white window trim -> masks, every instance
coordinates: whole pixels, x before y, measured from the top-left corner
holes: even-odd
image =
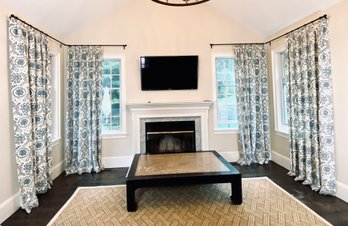
[[[289,138],[289,134],[287,133],[282,132],[278,131],[274,132],[277,133],[275,134],[281,137],[288,138]]]
[[[50,74],[52,75],[50,76],[55,75],[54,80],[54,84],[57,84],[57,89],[55,89],[55,100],[51,100],[53,105],[55,105],[54,108],[55,112],[54,112],[56,121],[54,123],[52,120],[52,126],[56,126],[52,129],[55,129],[57,133],[57,137],[52,137],[51,147],[57,145],[60,141],[62,136],[61,135],[61,86],[60,61],[60,53],[56,52],[53,52],[49,54],[49,55],[51,59],[51,66],[52,64],[52,60],[54,60],[55,68],[55,72]]]
[[[51,147],[53,147],[59,144],[61,139],[62,138],[58,138],[60,139],[52,140],[51,145]]]
[[[111,131],[102,133],[102,139],[117,139],[126,138],[127,133],[126,130],[127,127],[126,124],[126,82],[125,77],[126,79],[125,72],[125,56],[123,55],[108,54],[104,54],[103,59],[118,59],[121,61],[120,82],[120,130],[118,131]]]
[[[212,54],[212,74],[213,79],[212,83],[213,99],[213,103],[214,127],[213,132],[218,135],[221,134],[234,134],[239,133],[239,130],[237,129],[226,129],[218,128],[217,125],[218,120],[217,111],[218,113],[217,104],[217,92],[216,85],[217,87],[216,78],[216,70],[215,59],[218,57],[232,57],[233,59],[234,55],[231,53],[214,53],[216,54]]]
[[[275,131],[277,135],[287,138],[289,133],[289,128],[288,126],[283,124],[282,121],[282,102],[281,104],[282,99],[281,84],[281,80],[278,75],[279,75],[279,67],[278,67],[280,64],[278,54],[285,51],[285,46],[279,46],[281,47],[274,48],[272,51],[272,69],[273,69],[272,73],[273,97],[274,115]]]

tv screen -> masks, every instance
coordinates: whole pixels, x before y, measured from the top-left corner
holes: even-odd
[[[144,56],[140,57],[141,77],[141,90],[178,90],[197,89],[198,83],[198,56]]]

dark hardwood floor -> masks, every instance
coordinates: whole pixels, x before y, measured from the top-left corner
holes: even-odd
[[[77,187],[82,186],[93,186],[108,185],[125,184],[125,178],[128,168],[118,168],[116,169],[106,169],[102,172],[98,174],[68,175],[70,176],[61,175],[55,179],[52,189],[48,192],[39,196],[39,207],[33,209],[31,213],[27,214],[24,210],[19,210],[1,224],[4,226],[9,225],[13,226],[18,225],[28,225],[32,226],[41,225],[46,225],[72,195]],[[273,181],[320,215],[334,225],[348,225],[348,204],[345,202],[335,197],[320,195],[316,192],[312,191],[309,186],[305,186],[298,182],[294,181],[292,177],[286,176],[288,170],[271,161],[268,165],[260,165],[244,166],[234,165],[241,173],[244,178],[251,177],[256,177],[267,176]]]

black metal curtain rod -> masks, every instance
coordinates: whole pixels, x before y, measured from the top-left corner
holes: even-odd
[[[302,25],[302,26],[295,28],[290,31],[285,33],[285,34],[280,35],[272,39],[265,43],[265,44],[269,43],[269,44],[274,41],[287,35],[304,27],[310,24],[323,18],[327,19],[327,15],[325,13],[324,15],[319,17],[319,18],[313,20],[307,23]]]
[[[127,44],[67,44],[66,46],[70,47],[71,46],[94,46],[109,47],[123,47],[124,50],[127,46]]]
[[[9,18],[14,18],[29,26],[38,31],[42,33],[50,38],[55,41],[61,44],[62,45],[69,47],[70,46],[100,46],[117,47],[123,47],[124,50],[127,46],[127,44],[90,44],[86,44],[78,45],[66,44],[55,38],[45,32],[44,32],[36,27],[30,24],[23,20],[12,14],[11,14]]]
[[[258,43],[212,43],[211,42],[210,47],[213,48],[213,46],[233,45],[244,45],[248,44],[257,45],[270,44],[274,41],[287,35],[308,25],[314,22],[323,18],[327,19],[327,15],[326,14],[322,16],[313,20],[299,27],[295,28],[290,31],[285,33],[285,34],[280,35],[266,42]]]
[[[55,38],[39,29],[30,24],[23,20],[12,14],[11,13],[10,18],[14,18],[29,26],[38,31],[44,34],[50,38],[61,44],[65,46],[67,46],[66,44]]]
[[[266,44],[262,42],[258,42],[256,43],[212,43],[211,42],[210,47],[213,48],[213,46],[219,46],[234,45],[244,45],[248,44],[261,45]]]

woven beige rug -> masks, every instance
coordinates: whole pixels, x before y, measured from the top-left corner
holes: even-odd
[[[297,200],[277,185],[267,178],[255,178],[251,179],[243,179],[243,205],[233,205],[229,197],[231,189],[230,184],[199,185],[174,187],[144,188],[138,189],[136,195],[138,203],[138,211],[129,213],[126,209],[126,186],[79,187],[73,195],[50,222],[49,225],[154,225],[243,225],[311,225],[330,225],[329,223]]]

